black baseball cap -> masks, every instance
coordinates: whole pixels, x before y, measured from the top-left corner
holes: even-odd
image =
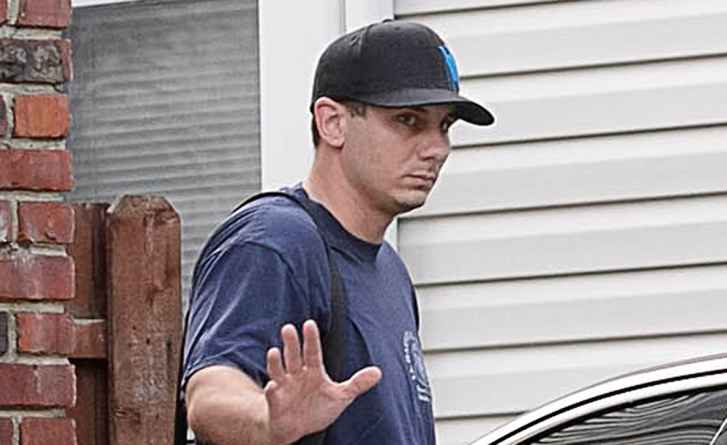
[[[479,125],[491,125],[494,121],[492,114],[482,106],[464,97],[459,95],[459,78],[454,57],[439,36],[429,28],[419,23],[388,20],[372,24],[343,35],[330,44],[319,59],[315,75],[311,108],[317,99],[324,96],[337,100],[353,100],[381,107],[407,107],[450,104],[454,106],[456,116],[468,122]]]

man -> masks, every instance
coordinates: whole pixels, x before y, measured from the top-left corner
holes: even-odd
[[[252,202],[232,214],[207,242],[196,267],[191,300],[183,382],[189,421],[199,440],[220,445],[233,444],[277,445],[294,443],[315,432],[326,429],[325,444],[435,444],[430,392],[419,343],[415,297],[409,275],[395,251],[384,240],[385,230],[395,216],[423,205],[449,153],[448,127],[458,118],[480,125],[492,124],[493,118],[483,107],[458,95],[458,78],[454,59],[439,37],[427,27],[411,23],[385,21],[354,31],[335,40],[321,56],[316,72],[312,103],[315,161],[305,182],[284,191],[311,205],[318,227],[302,207],[285,197],[268,197]],[[342,278],[345,295],[343,382],[332,381],[323,363],[320,341],[331,330],[331,274],[324,238],[331,248],[332,259]]]

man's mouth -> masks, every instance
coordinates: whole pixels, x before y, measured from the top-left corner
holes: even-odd
[[[437,177],[436,175],[423,173],[424,174],[413,174],[407,175],[407,176],[416,180],[430,187],[436,182]]]

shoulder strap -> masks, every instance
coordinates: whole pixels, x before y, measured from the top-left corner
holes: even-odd
[[[308,214],[314,223],[323,242],[328,260],[331,284],[331,323],[328,331],[323,340],[323,358],[326,369],[333,378],[338,381],[342,380],[344,368],[345,323],[346,294],[340,275],[334,261],[330,245],[327,240],[315,212],[308,202],[300,199],[294,195],[282,192],[262,192],[247,198],[233,210],[233,213],[253,201],[267,197],[283,197],[296,203]],[[175,426],[174,445],[187,445],[187,432],[188,428],[185,405],[180,396],[180,388],[183,370],[184,344],[189,319],[190,307],[188,307],[183,329],[177,385],[177,399],[175,417]],[[307,436],[298,441],[295,445],[323,445],[325,438],[326,430]]]
[[[419,311],[418,300],[415,288],[414,287],[412,283],[411,288],[411,294],[413,310],[417,332],[419,332],[420,324],[420,315]]]

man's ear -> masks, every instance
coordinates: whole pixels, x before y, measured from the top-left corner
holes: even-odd
[[[344,105],[327,97],[320,97],[314,104],[313,111],[317,128],[321,141],[325,141],[329,145],[337,148],[341,148],[345,141],[345,114],[346,110]]]

